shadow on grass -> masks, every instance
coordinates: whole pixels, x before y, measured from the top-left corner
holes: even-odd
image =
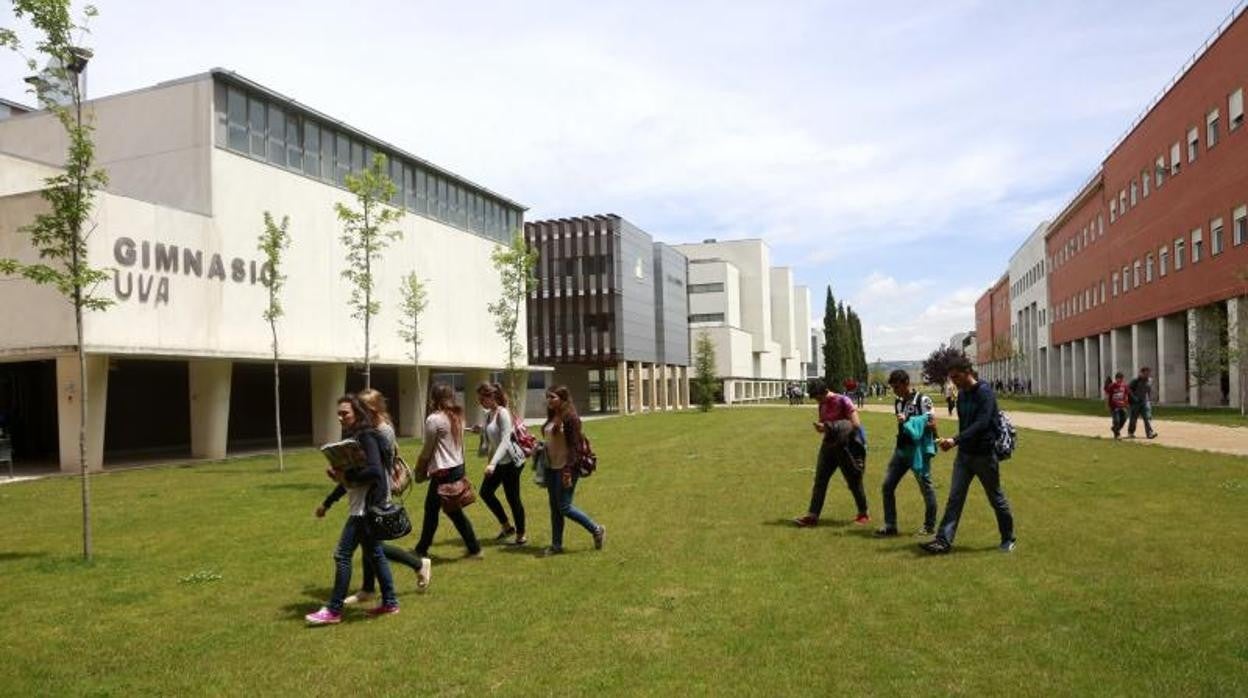
[[[786,528],[797,530],[813,528],[844,528],[851,525],[853,521],[843,520],[820,520],[817,526],[809,527],[803,527],[797,526],[792,518],[781,518],[777,519],[770,519],[762,522],[762,525],[766,526]]]
[[[265,484],[256,485],[257,489],[275,491],[289,490],[296,491],[325,491],[326,485],[311,483],[265,483]]]
[[[920,558],[958,556],[963,556],[984,555],[989,553],[1008,557],[1008,555],[1000,552],[997,545],[993,545],[977,547],[954,547],[947,553],[941,553],[937,554],[929,553],[919,547],[918,543],[908,549],[914,556]],[[904,548],[898,550],[899,552],[906,549]]]
[[[0,563],[36,558],[43,558],[48,557],[49,553],[45,552],[0,552]]]

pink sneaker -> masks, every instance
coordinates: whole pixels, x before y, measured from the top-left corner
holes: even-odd
[[[323,607],[316,612],[305,615],[305,621],[310,625],[317,626],[341,623],[342,614],[331,610],[326,607]]]
[[[398,614],[401,608],[396,604],[392,605],[383,604],[376,607],[366,610],[365,614],[370,617],[376,617],[385,615]]]
[[[860,514],[855,517],[854,522],[857,525],[868,525],[871,520],[869,514]]]

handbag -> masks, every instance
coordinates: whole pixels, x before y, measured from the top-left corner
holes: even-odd
[[[417,478],[413,469],[405,462],[401,456],[396,455],[390,471],[390,490],[393,495],[403,495]]]
[[[437,484],[437,493],[441,501],[441,505],[444,512],[449,513],[463,509],[476,501],[476,494],[470,481],[465,477],[454,481]]]
[[[546,483],[547,465],[547,458],[544,449],[538,449],[535,456],[533,469],[534,477],[534,484],[541,487],[545,487]]]
[[[366,509],[365,516],[366,527],[372,538],[383,541],[396,539],[408,535],[412,530],[412,524],[402,504],[391,501],[385,503],[371,506]]]

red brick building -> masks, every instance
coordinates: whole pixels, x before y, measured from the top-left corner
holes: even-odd
[[[1045,238],[1050,340],[1047,393],[1097,397],[1103,380],[1118,370],[1129,376],[1146,366],[1154,370],[1154,400],[1207,405],[1240,404],[1243,379],[1238,350],[1248,344],[1248,126],[1245,122],[1244,96],[1248,86],[1248,19],[1242,9],[1109,153],[1098,170],[1051,223]],[[977,331],[985,334],[977,303]]]
[[[1008,275],[1004,275],[976,301],[976,359],[977,369],[982,377],[989,380],[1007,380],[1011,378],[1010,361],[1012,351],[1011,336],[1010,281]]]

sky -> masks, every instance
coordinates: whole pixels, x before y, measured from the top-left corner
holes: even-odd
[[[1055,216],[1139,115],[1232,10],[1237,0],[942,0],[938,2],[562,2],[542,0],[445,3],[388,0],[189,3],[148,0],[96,0],[100,13],[84,43],[94,49],[88,89],[96,96],[130,90],[223,66],[528,206],[527,220],[616,212],[665,243],[762,237],[769,245],[773,265],[793,267],[796,282],[811,287],[813,326],[820,326],[827,288],[859,312],[868,361],[917,359],[974,324],[973,300],[1005,271],[1010,256],[1038,224]],[[0,54],[0,96],[28,103],[20,60]],[[3,5],[0,28],[17,26]]]

